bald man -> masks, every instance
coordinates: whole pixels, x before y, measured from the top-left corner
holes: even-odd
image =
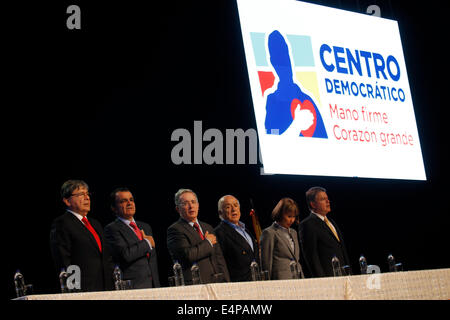
[[[219,217],[222,221],[214,230],[224,256],[230,276],[231,281],[235,282],[252,280],[250,268],[250,264],[254,260],[259,263],[258,247],[255,239],[246,228],[244,223],[240,221],[241,214],[239,201],[233,195],[225,195],[218,200],[218,209]]]

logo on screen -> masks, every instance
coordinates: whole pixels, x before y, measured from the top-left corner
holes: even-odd
[[[262,95],[265,99],[266,105],[265,129],[267,134],[274,134],[281,135],[288,132],[292,132],[296,135],[303,137],[328,138],[321,114],[318,108],[319,100],[319,92],[316,72],[311,71],[311,67],[315,67],[310,36],[300,35],[289,35],[283,36],[277,29],[268,34],[254,32],[250,33]]]

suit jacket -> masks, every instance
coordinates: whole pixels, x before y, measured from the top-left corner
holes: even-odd
[[[294,244],[294,249],[293,251],[285,232],[274,222],[271,226],[263,230],[261,237],[261,251],[262,269],[268,271],[271,280],[288,279],[292,279],[292,274],[290,270],[290,264],[293,258],[296,262],[299,270],[302,272],[302,267],[299,261],[300,255],[300,250],[297,233],[292,227],[290,230]]]
[[[223,221],[213,230],[216,236],[222,250],[230,276],[231,281],[252,281],[250,266],[251,262],[254,260],[260,264],[258,250],[258,246],[256,241],[249,231],[246,230],[252,239],[254,251],[245,238],[240,234],[231,226],[227,223]]]
[[[146,240],[140,240],[132,229],[118,218],[106,226],[104,231],[106,242],[112,253],[114,262],[120,266],[124,280],[131,280],[133,288],[136,289],[156,287],[160,287],[156,250],[150,248]],[[145,234],[153,237],[152,229],[146,222],[135,221],[138,228],[144,230]]]
[[[80,220],[71,213],[66,211],[65,213],[54,220],[51,228],[50,237],[50,245],[53,258],[59,275],[60,268],[66,268],[70,265],[79,265],[81,273],[81,291],[91,291],[114,290],[112,277],[114,265],[109,251],[105,243],[103,235],[103,230],[99,222],[92,218],[88,217],[89,222],[95,230],[99,237],[102,245],[102,251],[101,253],[93,235]]]
[[[312,212],[308,217],[301,222],[299,226],[299,237],[302,249],[307,266],[310,272],[313,277],[322,277],[333,276],[333,270],[331,262],[332,259],[335,255],[339,259],[341,266],[350,264],[344,242],[343,236],[335,222],[328,218],[335,228],[340,241],[338,241],[326,223],[314,214]]]
[[[223,273],[225,281],[229,282],[230,278],[220,245],[217,243],[213,247],[207,239],[201,240],[200,236],[194,228],[190,226],[186,220],[181,218],[167,229],[167,245],[169,253],[173,261],[178,260],[182,267],[185,281],[188,284],[192,283],[192,277],[190,269],[193,263],[197,261],[200,271],[200,275],[202,283],[209,283],[214,282],[213,274]],[[214,233],[212,226],[204,222],[198,221],[204,233]]]

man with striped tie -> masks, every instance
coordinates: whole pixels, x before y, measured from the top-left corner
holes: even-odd
[[[113,270],[113,262],[108,249],[104,244],[102,225],[96,220],[87,216],[90,210],[91,200],[91,196],[88,185],[83,180],[68,180],[61,186],[61,198],[66,207],[65,213],[56,218],[52,225],[50,235],[50,245],[53,258],[54,259],[58,275],[62,268],[67,269],[71,265],[77,265],[80,269],[80,288],[74,288],[83,291],[94,291],[113,290],[113,284],[112,276]]]
[[[114,262],[121,268],[124,280],[131,280],[133,289],[160,287],[159,276],[155,243],[150,225],[144,222],[134,220],[134,216],[136,212],[135,200],[131,192],[128,188],[122,187],[114,190],[110,196],[111,208],[117,217],[116,220],[109,224],[105,228],[105,240],[113,255]]]
[[[299,226],[299,239],[307,268],[311,277],[322,277],[333,276],[332,260],[335,255],[339,259],[341,267],[350,264],[342,233],[339,229],[336,223],[327,217],[328,213],[331,211],[330,202],[325,188],[319,187],[312,187],[306,193],[306,201],[311,213],[307,218],[302,221]]]

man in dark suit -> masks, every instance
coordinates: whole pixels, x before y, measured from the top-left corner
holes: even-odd
[[[173,261],[178,261],[182,266],[184,278],[186,284],[192,284],[191,268],[193,263],[197,263],[200,270],[201,283],[211,283],[217,280],[214,275],[222,274],[222,281],[228,281],[230,280],[227,268],[221,249],[213,232],[212,226],[197,219],[198,215],[199,205],[196,194],[191,189],[180,189],[175,195],[175,201],[176,209],[181,218],[167,229],[167,247]]]
[[[241,214],[239,201],[233,195],[227,195],[219,199],[218,208],[219,216],[222,221],[214,230],[216,236],[222,250],[230,276],[231,281],[235,282],[242,281],[252,281],[250,265],[254,259],[260,265],[257,242],[245,227],[245,224],[240,221]]]
[[[342,234],[334,221],[326,217],[330,210],[330,203],[325,189],[320,187],[312,187],[306,193],[306,201],[311,212],[309,216],[300,223],[299,228],[299,237],[306,264],[312,277],[322,277],[333,276],[333,269],[331,261],[335,255],[339,259],[341,267],[345,265],[350,265],[349,259]]]
[[[156,250],[151,227],[146,223],[134,220],[134,216],[136,211],[135,201],[133,196],[129,189],[125,188],[117,188],[111,194],[111,209],[116,214],[117,219],[105,227],[105,239],[112,252],[114,261],[122,269],[122,275],[124,280],[131,280],[133,289],[160,287]]]
[[[75,265],[79,267],[81,272],[80,277],[81,286],[80,291],[94,291],[113,290],[113,284],[112,276],[113,272],[113,263],[108,248],[104,245],[103,230],[99,222],[92,218],[85,218],[90,210],[90,198],[89,187],[84,181],[78,180],[68,180],[61,186],[61,194],[62,200],[66,206],[66,212],[55,219],[52,225],[50,235],[50,243],[52,255],[58,272],[63,268],[66,269],[71,265]]]

